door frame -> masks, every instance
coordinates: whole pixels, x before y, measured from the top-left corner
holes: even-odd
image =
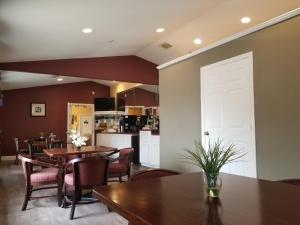
[[[204,96],[204,90],[203,86],[204,82],[204,78],[203,74],[206,70],[212,68],[210,67],[220,66],[226,64],[243,59],[247,59],[249,63],[249,81],[250,87],[249,85],[250,97],[250,121],[251,136],[250,145],[254,148],[255,158],[255,165],[256,169],[255,173],[255,177],[257,177],[257,161],[256,156],[257,158],[256,145],[256,138],[255,119],[255,115],[254,94],[254,84],[253,63],[253,53],[252,51],[233,57],[214,63],[204,66],[203,65],[200,69],[200,85],[201,117],[201,142],[205,144],[204,125],[204,103],[205,105]]]
[[[92,121],[92,127],[95,128],[95,116],[94,104],[80,103],[72,103],[68,102],[67,105],[67,142],[71,141],[70,140],[70,137],[69,137],[71,133],[71,130],[69,129],[69,125],[71,122],[70,114],[70,110],[73,104],[74,105],[79,105],[92,106],[93,110],[93,114],[92,116],[94,119]],[[95,129],[92,129],[92,144],[94,147],[95,143]]]

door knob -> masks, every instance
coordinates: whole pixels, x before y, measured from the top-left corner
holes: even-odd
[[[205,130],[204,135],[209,136],[209,132],[207,130],[206,132]]]

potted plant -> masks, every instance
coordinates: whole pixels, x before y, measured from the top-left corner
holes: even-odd
[[[215,141],[212,145],[209,140],[208,148],[206,150],[200,141],[195,141],[195,150],[185,149],[185,153],[181,156],[188,161],[202,169],[204,173],[204,181],[206,188],[208,196],[214,198],[218,197],[221,190],[222,184],[221,178],[219,176],[220,171],[222,167],[226,164],[232,163],[232,162],[236,161],[245,155],[236,149],[235,145],[232,144],[226,147],[222,144],[220,140]]]

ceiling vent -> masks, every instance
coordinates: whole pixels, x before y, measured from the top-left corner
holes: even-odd
[[[159,46],[163,48],[165,49],[168,49],[174,46],[172,46],[172,45],[166,42],[163,43]]]

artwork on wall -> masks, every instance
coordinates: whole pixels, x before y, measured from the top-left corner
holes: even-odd
[[[31,116],[36,117],[45,117],[46,115],[46,104],[44,103],[31,103]]]

